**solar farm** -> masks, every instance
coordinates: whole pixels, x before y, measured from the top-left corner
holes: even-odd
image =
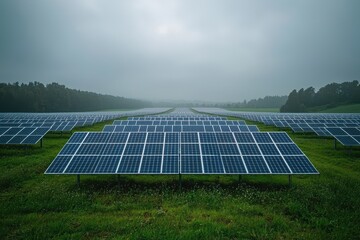
[[[344,239],[351,239],[359,235],[360,179],[360,114],[295,114],[238,112],[215,108],[149,108],[132,111],[114,112],[60,113],[0,113],[1,189],[1,213],[2,221],[0,233],[1,238],[76,238],[185,239]]]

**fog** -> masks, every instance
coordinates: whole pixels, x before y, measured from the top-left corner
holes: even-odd
[[[282,1],[198,0],[136,0],[128,1],[106,0],[0,0],[0,82],[23,82],[38,81],[44,83],[58,82],[72,88],[146,100],[239,101],[271,95],[287,95],[292,89],[311,86],[317,88],[332,82],[360,80],[360,1],[317,0]]]

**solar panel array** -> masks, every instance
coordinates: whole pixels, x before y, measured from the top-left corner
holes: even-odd
[[[43,136],[51,129],[48,127],[0,127],[0,144],[35,144],[40,140],[44,137]]]
[[[197,108],[196,111],[243,118],[249,120],[261,122],[267,125],[272,125],[281,128],[291,128],[293,132],[299,133],[312,132],[320,136],[331,136],[338,140],[342,144],[346,146],[360,146],[358,139],[357,131],[349,130],[352,133],[340,130],[332,133],[330,129],[360,129],[360,114],[356,113],[346,114],[312,113],[274,113],[236,112],[215,108]]]
[[[183,126],[194,125],[198,126],[211,125],[246,125],[245,121],[241,120],[240,121],[226,120],[197,120],[193,118],[191,120],[182,118],[182,120],[178,120],[178,118],[174,118],[172,119],[166,118],[167,120],[162,119],[164,120],[159,119],[155,120],[149,120],[145,118],[138,118],[138,120],[114,120],[113,125],[135,126],[138,125],[168,125]]]
[[[256,125],[105,125],[102,132],[258,132],[259,130]]]
[[[91,125],[98,122],[121,117],[148,114],[154,114],[164,112],[170,110],[167,108],[149,108],[134,111],[122,112],[98,112],[76,113],[0,113],[0,144],[35,144],[44,137],[45,134],[49,131],[70,131],[75,127],[80,126]]]
[[[140,115],[149,114],[155,114],[167,111],[170,109],[168,108],[147,108],[133,111],[115,112],[90,112],[68,113],[0,113],[0,127],[51,127],[50,131],[71,131],[73,128],[81,126],[93,125],[95,123],[113,119],[123,117]]]
[[[116,133],[94,132],[76,132],[67,143],[45,172],[47,174],[180,174],[303,174],[319,174],[309,160],[285,132],[272,132],[242,133],[238,132],[218,133],[201,133],[197,132],[181,133]]]
[[[355,128],[351,127],[347,128],[335,127],[331,127],[333,128],[326,128],[326,130],[342,144],[346,146],[360,146],[360,128]]]

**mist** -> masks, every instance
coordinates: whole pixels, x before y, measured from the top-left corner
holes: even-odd
[[[221,1],[203,0],[195,1],[141,0],[127,1],[105,0],[83,0],[79,1],[61,0],[34,0],[30,1],[16,0],[1,0],[0,5],[0,82],[25,82],[36,81],[44,83],[58,82],[72,88],[119,96],[155,101],[168,100],[207,101],[239,101],[271,95],[286,95],[293,89],[312,86],[318,88],[328,83],[359,80],[360,72],[360,14],[360,1],[319,0],[315,1],[245,1],[231,0]]]

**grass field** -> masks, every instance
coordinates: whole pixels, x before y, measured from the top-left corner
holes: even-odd
[[[293,139],[309,157],[321,174],[317,176],[293,176],[293,186],[289,189],[286,176],[245,176],[239,181],[237,176],[183,176],[183,187],[179,192],[177,176],[121,176],[118,182],[114,175],[100,176],[81,176],[81,187],[77,186],[75,176],[44,175],[43,173],[68,139],[69,135],[52,134],[45,138],[43,147],[0,147],[0,222],[0,239],[194,239],[355,239],[360,237],[360,149],[349,150],[342,147],[334,151],[332,139],[320,139],[312,135],[290,134]],[[101,130],[104,123],[79,130]],[[258,124],[261,130],[275,130],[277,129]]]
[[[360,113],[360,104],[351,104],[349,105],[345,105],[332,108],[323,110],[319,112],[330,113]]]

